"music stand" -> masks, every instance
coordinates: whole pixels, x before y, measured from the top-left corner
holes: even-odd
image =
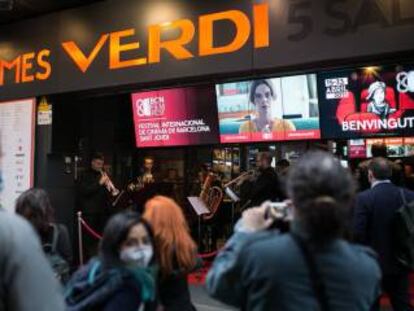
[[[234,221],[235,203],[236,205],[239,201],[240,203],[240,197],[229,187],[225,187],[224,190],[227,196],[231,199],[232,203],[231,220],[232,218],[232,226],[234,225]]]
[[[201,245],[201,219],[202,215],[210,213],[210,211],[206,206],[204,202],[202,201],[200,197],[197,197],[193,196],[191,197],[187,197],[187,198],[191,205],[193,209],[196,213],[198,217],[198,244]]]

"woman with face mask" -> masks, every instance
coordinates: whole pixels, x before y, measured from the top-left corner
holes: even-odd
[[[160,299],[165,311],[189,311],[194,310],[191,300],[187,280],[187,274],[196,267],[197,259],[197,251],[196,246],[189,233],[188,225],[181,209],[174,200],[163,196],[157,196],[146,203],[143,217],[151,224],[154,231],[155,244],[158,252],[160,270],[159,289]]]
[[[124,311],[151,310],[155,309],[155,286],[154,251],[152,231],[147,222],[140,218],[139,214],[132,212],[127,212],[113,216],[106,225],[100,247],[99,257],[93,259],[84,267],[77,272],[67,286],[66,295],[66,301],[68,305],[68,310],[83,310]]]

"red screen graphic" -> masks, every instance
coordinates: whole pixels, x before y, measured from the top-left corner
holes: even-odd
[[[353,138],[389,136],[405,136],[414,134],[414,66],[388,66],[386,67],[370,67],[322,73],[318,77],[320,111],[322,116],[321,120],[322,138]]]
[[[132,106],[134,119],[136,143],[136,147],[159,147],[210,144],[214,144],[218,143],[218,129],[217,112],[215,102],[215,94],[213,86],[202,86],[198,87],[171,89],[136,93],[132,94]]]

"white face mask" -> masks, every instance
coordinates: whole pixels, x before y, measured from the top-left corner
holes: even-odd
[[[123,250],[120,254],[120,259],[127,264],[134,265],[141,268],[147,268],[153,256],[153,247],[150,245],[143,245],[145,246],[135,247],[130,247]]]

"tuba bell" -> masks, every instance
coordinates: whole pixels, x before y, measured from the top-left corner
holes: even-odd
[[[221,188],[217,186],[212,186],[212,183],[216,180],[216,175],[210,172],[205,179],[199,196],[206,206],[210,213],[206,214],[202,216],[204,220],[208,220],[213,218],[219,207],[222,201],[223,197],[223,192]]]

